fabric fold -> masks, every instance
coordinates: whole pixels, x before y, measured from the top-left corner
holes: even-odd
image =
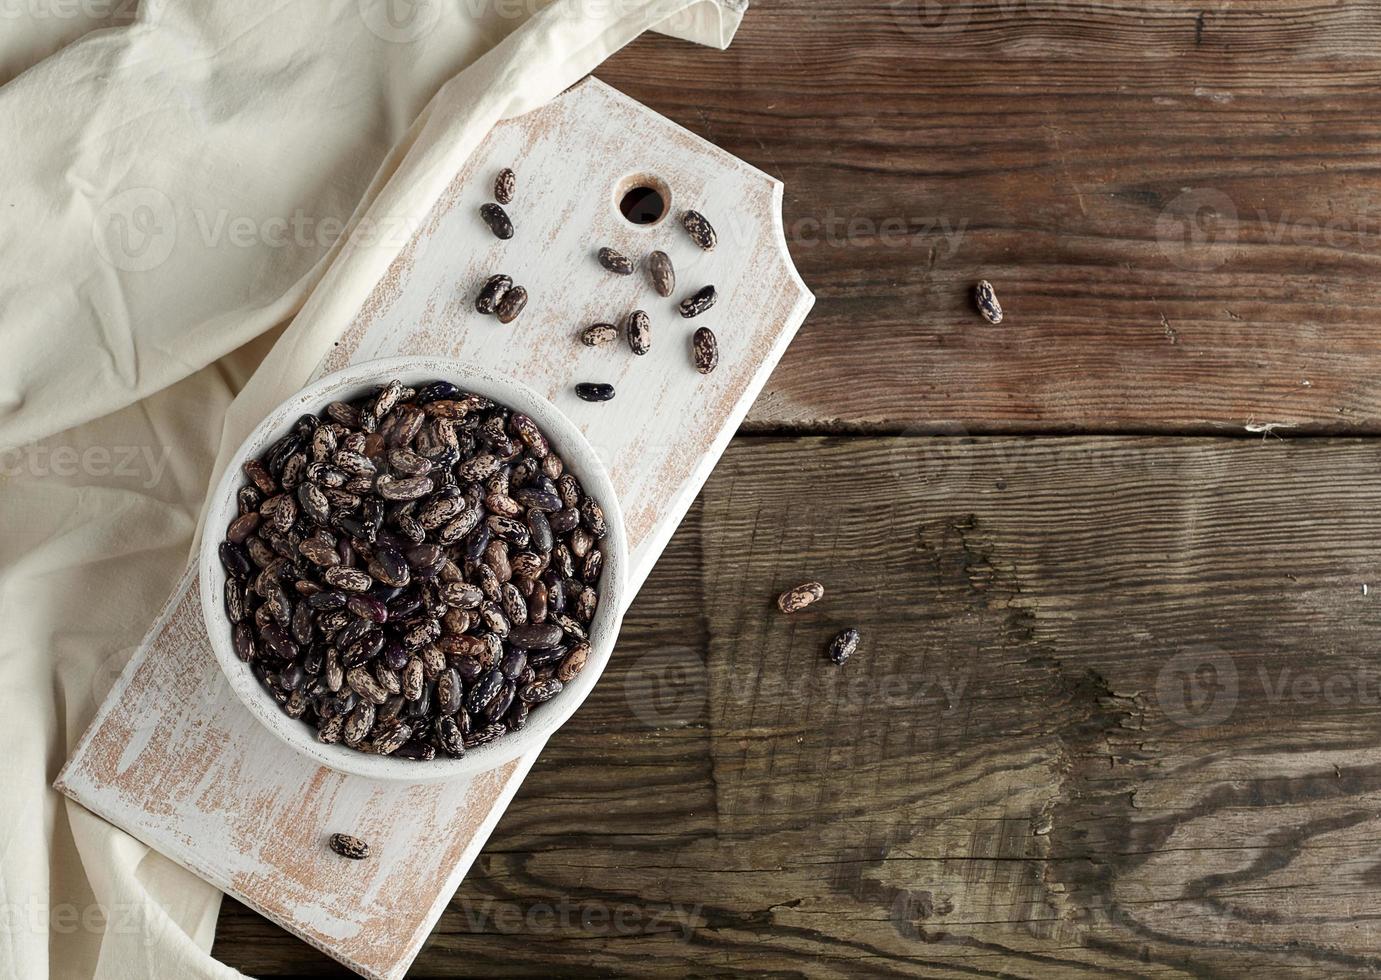
[[[151,0],[134,9],[124,3],[49,24],[8,22],[0,51],[0,132],[24,134],[0,147],[0,408],[0,686],[0,710],[23,735],[0,768],[0,885],[0,978],[238,977],[208,955],[220,898],[216,890],[48,788],[192,555],[207,487],[220,464],[270,406],[307,380],[432,201],[495,122],[542,105],[647,29],[723,48],[738,27],[744,6],[730,0],[476,0],[466,3],[335,0],[319,6]]]

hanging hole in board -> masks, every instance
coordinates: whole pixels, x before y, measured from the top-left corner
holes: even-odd
[[[640,174],[625,179],[619,186],[616,196],[616,200],[619,211],[630,223],[643,226],[653,225],[662,220],[669,211],[671,195],[666,183],[648,174]]]

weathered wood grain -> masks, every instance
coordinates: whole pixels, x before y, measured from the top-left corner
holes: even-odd
[[[1374,899],[1381,854],[1381,667],[1376,555],[1381,545],[1381,446],[1364,440],[1124,439],[739,438],[731,447],[629,613],[624,641],[594,695],[547,749],[415,965],[413,977],[590,975],[959,976],[1352,976],[1381,968]],[[258,977],[337,975],[316,953],[227,904],[215,954]],[[812,610],[787,619],[771,606],[780,588],[813,576],[829,591]],[[864,648],[841,670],[822,659],[828,636],[847,624],[864,630]]]
[[[415,966],[413,975],[1144,976],[1352,976],[1381,967],[1376,918],[1379,678],[1369,671],[1381,632],[1371,558],[1381,540],[1380,451],[1365,441],[941,439],[737,440],[640,594],[611,674],[542,758]],[[1312,434],[1377,434],[1381,407],[1377,346],[1380,5],[1252,1],[1229,4],[756,0],[731,50],[720,54],[649,36],[607,62],[601,78],[786,182],[785,223],[793,258],[820,301],[749,416],[749,431],[1238,433],[1274,423]],[[334,975],[330,963],[228,903],[215,952],[263,977]],[[784,623],[768,603],[797,574],[825,577],[832,594],[810,617]],[[851,622],[865,629],[865,649],[841,672],[818,660],[830,630]],[[977,277],[994,280],[1009,317],[995,329],[972,314],[967,291]],[[1233,709],[1218,725],[1180,707],[1186,697]],[[1238,680],[1231,700],[1213,669],[1230,661]]]
[[[820,301],[749,418],[758,430],[860,427],[872,431],[1215,433],[1274,423],[1316,433],[1375,433],[1381,429],[1381,346],[1377,342],[1381,261],[1381,118],[1377,114],[1381,7],[1371,0],[1326,6],[1290,0],[1201,5],[1145,0],[1091,3],[765,0],[755,2],[730,50],[715,55],[663,38],[645,38],[611,60],[598,73],[614,85],[786,182],[785,223],[796,263]],[[972,310],[968,291],[978,277],[993,280],[1008,316],[1001,327],[988,327]]]

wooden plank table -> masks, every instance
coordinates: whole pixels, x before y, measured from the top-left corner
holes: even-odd
[[[601,70],[606,81],[783,180],[793,257],[819,303],[630,611],[618,656],[593,696],[543,755],[415,965],[412,976],[1022,976],[1355,975],[1381,969],[1377,895],[1381,882],[1381,569],[1381,450],[1376,271],[1381,259],[1377,3],[1106,4],[760,0],[727,54],[645,37]],[[341,967],[227,901],[215,955],[260,977],[344,976]],[[782,585],[818,576],[830,591],[816,610],[787,621],[769,605]],[[1009,319],[993,328],[972,314],[967,290],[979,276],[995,282]],[[865,648],[841,671],[822,661],[823,643],[844,624],[864,630]]]

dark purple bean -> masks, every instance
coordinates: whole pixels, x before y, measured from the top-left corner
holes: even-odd
[[[549,613],[559,614],[565,611],[567,600],[563,580],[559,575],[549,574],[543,580],[547,590],[547,601]]]
[[[480,215],[493,234],[501,240],[510,240],[514,234],[514,227],[511,220],[501,205],[490,203],[486,203],[480,207]]]
[[[516,502],[527,508],[548,512],[559,511],[562,507],[562,502],[557,494],[534,487],[523,487],[514,491],[511,495]]]
[[[498,304],[495,312],[498,319],[501,323],[508,324],[514,321],[524,310],[528,300],[528,291],[522,286],[515,286],[506,292]]]
[[[440,636],[441,630],[440,623],[436,620],[427,620],[407,631],[402,638],[403,644],[410,649],[416,649],[434,642]]]
[[[506,517],[500,514],[491,514],[486,520],[486,524],[491,534],[520,547],[526,547],[531,539],[531,532],[526,524],[513,518]]]
[[[632,261],[620,252],[615,249],[606,246],[599,249],[597,255],[598,263],[607,270],[622,276],[633,275],[634,269]]]
[[[706,285],[695,293],[683,299],[679,306],[680,313],[683,318],[692,318],[700,315],[714,306],[717,300],[717,293],[714,285]]]
[[[484,673],[485,669],[482,663],[473,657],[458,657],[453,663],[465,684],[471,684],[475,681]]]
[[[528,621],[535,624],[541,624],[545,622],[549,613],[548,592],[546,585],[540,581],[534,581],[532,588],[526,598],[526,605]]]
[[[345,593],[333,591],[322,591],[306,598],[306,604],[315,611],[323,612],[342,609],[347,606],[348,598]]]
[[[460,675],[455,668],[447,668],[441,672],[436,681],[437,706],[443,715],[451,716],[461,709],[464,696],[464,686]]]
[[[491,742],[507,733],[506,725],[496,723],[475,729],[465,736],[464,741],[467,748],[471,748]]]
[[[553,624],[530,624],[525,626],[515,627],[510,631],[508,642],[512,648],[520,650],[531,650],[551,647],[560,643],[563,637],[563,632],[560,626]]]
[[[567,648],[563,646],[552,646],[528,651],[528,666],[534,669],[541,669],[561,662],[567,655]]]
[[[257,511],[263,500],[263,495],[256,486],[251,484],[241,487],[237,494],[237,502],[239,514],[243,516]]]
[[[511,683],[505,683],[498,694],[492,699],[484,711],[484,719],[489,722],[499,721],[508,711],[515,699],[516,691],[515,685]]]
[[[605,534],[607,529],[603,511],[599,504],[591,497],[586,496],[581,502],[579,507],[582,523],[595,538],[602,538]]]
[[[633,354],[641,356],[648,353],[652,344],[651,322],[647,313],[642,310],[635,310],[628,318],[624,328],[629,347]]]
[[[319,524],[326,524],[330,515],[330,507],[329,502],[321,489],[312,483],[304,482],[297,487],[297,496],[302,513],[312,521]]]
[[[452,383],[444,380],[436,380],[419,387],[413,401],[418,405],[425,405],[440,400],[454,400],[462,395],[461,389]]]
[[[612,400],[616,394],[613,384],[603,383],[580,383],[575,386],[576,395],[583,400],[590,402],[602,402]]]
[[[430,722],[434,697],[435,684],[425,682],[421,689],[419,697],[408,706],[407,712],[409,716],[418,719],[416,727],[418,729]]]
[[[302,645],[306,645],[312,641],[315,629],[313,611],[305,602],[301,602],[294,608],[291,618],[291,632],[296,642]]]
[[[269,652],[280,659],[291,660],[297,657],[299,649],[286,630],[271,621],[260,628],[259,636]]]
[[[436,734],[437,743],[444,752],[453,757],[464,756],[464,745],[463,736],[455,721],[450,717],[444,717],[437,723]]]
[[[368,662],[379,655],[383,648],[385,640],[384,632],[377,629],[371,629],[360,638],[341,650],[341,663],[347,670]]]
[[[380,755],[392,755],[402,748],[412,737],[412,727],[406,723],[394,718],[394,721],[381,723],[375,728],[373,742],[373,751]]]
[[[347,601],[347,607],[355,616],[372,621],[377,624],[383,624],[389,619],[389,612],[387,606],[382,602],[366,595],[351,595]]]
[[[405,590],[386,602],[386,607],[391,618],[404,619],[417,612],[423,605],[421,594],[414,590]]]
[[[228,574],[233,577],[242,581],[248,579],[252,571],[252,567],[244,549],[235,543],[228,541],[223,541],[219,547],[219,557]]]
[[[249,662],[254,659],[257,651],[251,626],[246,622],[237,623],[232,632],[233,645],[237,656],[242,661]]]
[[[549,516],[548,522],[553,534],[564,534],[574,529],[579,523],[579,511],[572,509],[561,509]]]
[[[306,674],[300,665],[296,663],[290,663],[279,673],[279,684],[286,691],[293,691],[300,690],[306,683]]]
[[[407,648],[395,639],[391,639],[384,643],[384,650],[380,657],[386,667],[392,671],[399,671],[407,666]]]
[[[515,679],[520,676],[527,665],[527,655],[524,651],[514,649],[506,653],[499,666],[502,673],[510,679]]]
[[[368,633],[375,630],[375,626],[367,619],[352,618],[353,614],[346,612],[342,624],[334,638],[335,643],[342,648],[353,645]],[[329,621],[323,618],[322,623],[323,629],[334,625],[338,621],[336,617],[331,617]]]
[[[567,635],[579,640],[588,640],[588,635],[586,632],[576,620],[567,615],[558,615],[553,617],[554,624],[558,626]]]
[[[229,526],[226,533],[226,540],[236,545],[242,545],[258,528],[262,519],[259,513],[251,512],[242,515],[233,521]]]
[[[581,576],[585,582],[592,585],[598,582],[603,566],[603,552],[598,548],[592,548],[587,554],[583,564]]]
[[[370,576],[386,585],[404,587],[409,584],[411,577],[410,569],[406,560],[401,553],[391,547],[380,546],[375,549],[374,557],[367,566]]]
[[[713,227],[705,216],[694,210],[686,210],[681,217],[683,226],[697,246],[706,251],[712,251],[717,243],[717,236]]]
[[[398,518],[395,523],[400,537],[410,544],[415,545],[421,545],[426,539],[426,530],[415,518],[406,515]]]
[[[360,593],[367,592],[373,584],[373,580],[364,572],[357,569],[342,567],[335,567],[324,570],[323,577],[327,583],[348,592]]]
[[[302,448],[304,441],[302,434],[295,431],[284,436],[271,446],[266,456],[266,463],[270,474],[280,475],[288,459]]]
[[[478,560],[491,540],[491,527],[487,524],[481,524],[475,530],[471,532],[465,540],[464,553],[465,560],[474,561]]]
[[[420,761],[432,761],[436,755],[436,748],[432,745],[425,742],[415,740],[406,743],[392,753],[392,757]]]
[[[830,645],[828,655],[831,662],[837,665],[843,665],[856,651],[859,645],[861,637],[860,631],[854,628],[850,628],[842,631],[834,637]]]
[[[532,546],[540,553],[545,554],[551,551],[555,543],[553,532],[546,514],[540,510],[532,509],[527,516],[527,522]]]
[[[546,680],[535,681],[525,685],[518,692],[518,696],[525,702],[532,704],[539,704],[544,703],[560,692],[565,685],[554,677]]]
[[[488,316],[492,315],[499,307],[499,303],[512,287],[515,281],[506,276],[490,276],[479,290],[479,295],[475,299],[475,312]]]
[[[376,583],[366,593],[370,597],[383,602],[387,605],[393,602],[405,592],[404,588],[396,586],[390,586]],[[395,615],[391,612],[391,618]]]
[[[516,699],[503,721],[509,731],[520,731],[525,725],[531,708],[527,703]]]
[[[464,703],[465,709],[475,715],[480,715],[494,698],[499,694],[505,683],[506,679],[500,670],[493,668],[484,674],[465,696]]]
[[[435,578],[447,557],[445,550],[437,544],[420,544],[407,551],[406,556],[414,576],[425,580]]]
[[[237,578],[229,577],[225,580],[224,601],[226,613],[232,624],[237,624],[244,620],[248,612],[243,586]]]

